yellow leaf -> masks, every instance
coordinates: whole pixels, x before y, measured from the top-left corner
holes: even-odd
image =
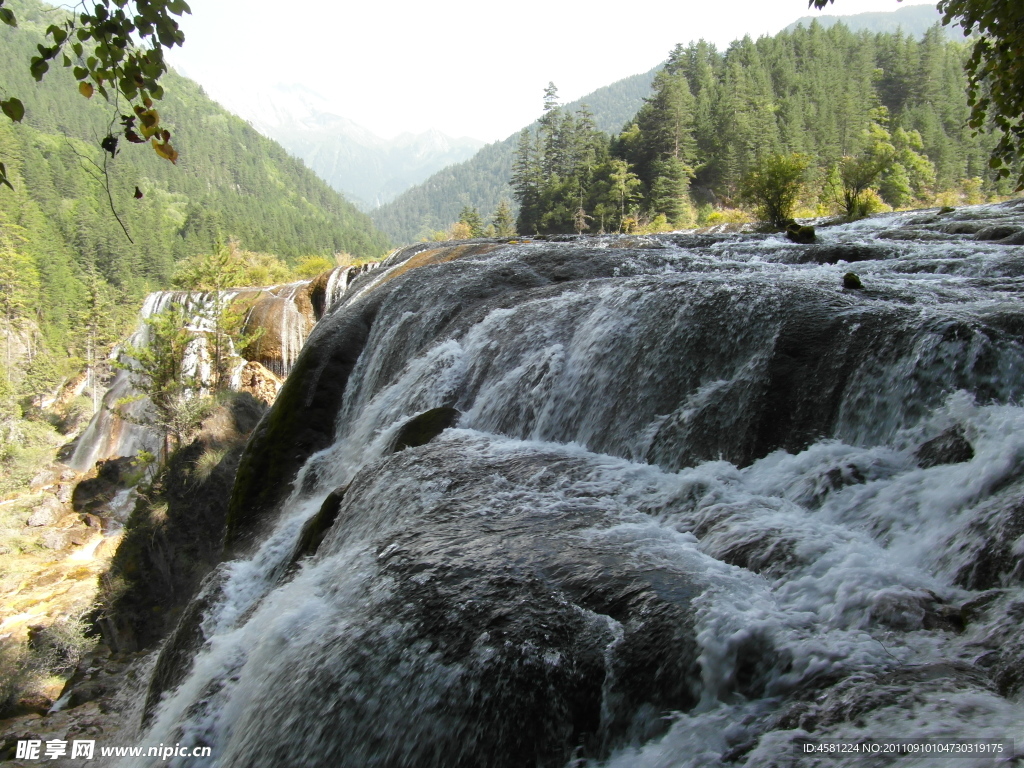
[[[157,111],[153,109],[144,110],[137,107],[135,111],[139,118],[140,122],[140,131],[144,137],[149,138],[159,133],[160,129],[159,124],[159,115]]]
[[[94,91],[94,87],[89,82],[83,81],[79,83],[79,90],[82,95],[87,98],[92,98]]]
[[[175,164],[178,157],[178,153],[169,142],[160,143],[155,138],[151,142],[154,149],[158,155],[170,161]]]

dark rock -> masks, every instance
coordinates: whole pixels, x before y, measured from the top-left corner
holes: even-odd
[[[292,565],[300,559],[315,554],[323,540],[337,519],[347,486],[336,489],[329,494],[321,506],[320,510],[304,524],[291,560]]]
[[[978,241],[1001,241],[1020,234],[1024,231],[1020,226],[1006,225],[994,225],[981,229],[975,236]]]
[[[936,231],[924,229],[902,228],[882,231],[876,234],[877,239],[885,240],[919,242],[934,242],[955,241],[959,239],[956,235],[949,234],[943,231]]]
[[[816,242],[816,236],[814,226],[802,226],[794,222],[786,227],[786,237],[793,242],[800,244],[810,244]]]
[[[946,464],[952,464],[970,461],[974,456],[974,449],[967,440],[960,424],[948,429],[936,437],[923,443],[914,454],[920,467],[925,468]]]
[[[844,289],[853,290],[860,290],[864,288],[858,275],[852,272],[848,272],[843,277],[843,285]]]
[[[125,534],[111,562],[111,573],[124,583],[125,589],[98,621],[103,636],[109,646],[120,654],[152,646],[171,632],[188,602],[222,558],[225,524],[233,481],[249,429],[256,423],[266,408],[249,394],[237,393],[205,421],[197,439],[174,453],[166,470],[154,479],[151,491],[139,497],[125,527]]]
[[[391,447],[391,452],[396,452],[411,447],[424,445],[432,440],[444,430],[454,426],[457,422],[461,414],[457,409],[443,406],[428,410],[408,420],[399,430]]]
[[[309,567],[333,569],[337,553],[365,535],[385,593],[358,609],[346,602],[325,602],[326,617],[360,611],[355,632],[328,633],[299,648],[284,646],[266,676],[265,697],[240,704],[242,724],[258,737],[233,746],[227,761],[256,768],[282,764],[289,748],[279,708],[298,694],[334,704],[304,726],[303,743],[317,744],[322,765],[368,766],[389,732],[396,765],[489,766],[493,768],[566,764],[571,758],[603,758],[615,747],[656,737],[670,724],[661,713],[691,710],[699,701],[700,671],[691,602],[700,589],[676,570],[636,564],[620,544],[581,539],[604,514],[584,487],[580,496],[559,483],[549,491],[559,499],[559,515],[544,514],[497,490],[542,475],[554,481],[575,470],[581,479],[594,470],[585,459],[532,452],[495,456],[478,453],[470,442],[453,439],[394,454],[357,474],[340,501],[339,518]],[[735,643],[736,674],[721,695],[762,695],[774,669],[786,661],[761,638],[748,637]],[[426,506],[417,489],[437,478],[446,478],[446,491]],[[383,530],[376,523],[386,510],[389,523]],[[480,499],[488,499],[488,514],[480,514]]]
[[[1024,582],[1024,555],[1014,545],[1024,535],[1024,498],[1021,494],[1021,483],[1009,487],[998,497],[974,510],[969,522],[950,539],[949,546],[960,566],[957,572],[955,581],[959,585],[972,590],[992,589]]]
[[[97,512],[112,500],[116,494],[137,478],[138,471],[134,457],[121,457],[97,462],[97,477],[84,480],[77,484],[70,496],[71,507],[77,512]]]
[[[372,295],[356,310],[331,314],[315,327],[278,395],[273,407],[255,429],[239,463],[226,521],[226,546],[233,548],[248,540],[287,494],[291,480],[309,455],[328,446],[333,438],[337,411],[349,377],[368,338],[371,325],[384,295]]]
[[[17,746],[19,741],[42,741],[43,736],[38,733],[27,731],[17,731],[12,733],[4,733],[0,738],[0,761],[11,761],[15,760],[17,752]]]
[[[947,206],[942,206],[939,210],[939,214],[949,214],[955,212],[955,207]]]
[[[1024,245],[1024,229],[1022,229],[1017,232],[997,241],[999,244],[1010,245]]]
[[[19,698],[15,706],[15,714],[36,714],[45,715],[53,705],[53,700],[43,694],[37,693],[33,693]]]
[[[976,234],[986,226],[983,222],[973,221],[957,221],[941,225],[940,230],[948,234],[967,234],[972,235]]]
[[[833,264],[843,261],[850,263],[865,261],[891,259],[896,255],[892,247],[877,245],[838,243],[822,244],[818,243],[799,250],[795,255],[797,263]]]
[[[160,650],[151,675],[142,714],[142,724],[147,725],[164,692],[175,688],[192,670],[195,653],[207,638],[203,629],[203,618],[215,602],[224,581],[222,569],[212,572],[203,584],[199,593],[188,603],[175,626]]]

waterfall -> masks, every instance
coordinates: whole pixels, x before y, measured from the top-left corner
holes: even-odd
[[[1001,222],[1024,229],[1024,206],[1019,202],[943,212],[896,213],[819,229],[815,245],[796,245],[779,235],[683,233],[640,237],[565,237],[510,243],[410,246],[357,280],[308,337],[273,411],[251,438],[238,475],[226,537],[236,556],[212,574],[157,659],[138,737],[149,743],[210,746],[212,759],[172,758],[167,765],[259,768],[279,765],[420,768],[448,766],[813,766],[835,760],[803,748],[823,742],[985,740],[1000,753],[973,753],[963,764],[994,765],[1024,743],[1024,645],[1018,623],[1024,604],[1024,308],[1024,248],[952,234],[963,221]],[[456,409],[456,425],[396,452],[396,439],[413,417],[436,408]],[[899,758],[898,765],[934,766],[935,754],[922,752]],[[865,289],[845,289],[842,275],[855,269]]]
[[[251,349],[234,350],[229,339],[229,356],[238,357],[230,383],[237,389],[240,385],[239,374],[247,358],[257,361],[282,378],[288,375],[315,320],[310,294],[315,281],[305,280],[293,283],[259,288],[241,288],[215,292],[160,291],[148,295],[140,311],[138,325],[132,335],[111,353],[111,360],[121,360],[124,347],[144,348],[150,344],[151,329],[149,322],[154,316],[175,306],[183,308],[189,328],[196,336],[185,352],[182,369],[184,375],[202,381],[210,380],[211,362],[205,339],[214,330],[216,313],[235,302],[247,308],[242,333],[257,337]],[[138,396],[131,373],[123,369],[117,371],[100,407],[78,440],[68,465],[79,471],[89,471],[98,460],[122,456],[132,456],[144,450],[158,454],[163,442],[157,432],[143,425],[150,407],[144,398],[121,407],[131,416],[128,421],[115,415],[117,404]],[[327,308],[344,294],[351,277],[367,268],[337,268],[322,275],[327,285]]]

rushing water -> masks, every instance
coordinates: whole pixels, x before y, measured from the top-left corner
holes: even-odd
[[[972,233],[996,225],[1024,228],[1020,203],[939,213],[894,214],[819,230],[819,245],[801,246],[774,235],[601,237],[405,250],[356,283],[315,328],[281,397],[248,448],[255,471],[235,489],[238,508],[254,511],[228,534],[240,555],[213,573],[156,665],[139,742],[211,746],[213,759],[172,758],[168,765],[261,766],[800,766],[844,764],[838,758],[803,752],[803,745],[827,739],[1012,739],[1024,750],[1024,645],[1019,624],[1024,612],[1024,247],[976,239]],[[397,432],[410,417],[439,405],[459,410],[458,423],[425,445],[391,453]],[[853,765],[929,766],[938,757],[858,757]],[[333,511],[323,542],[310,547],[302,526]],[[272,452],[295,463],[288,472],[259,458]],[[841,277],[854,269],[865,290],[845,290]],[[956,765],[1008,764],[976,755]]]

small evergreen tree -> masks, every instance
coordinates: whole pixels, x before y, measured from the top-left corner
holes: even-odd
[[[117,366],[131,373],[133,385],[142,395],[117,401],[114,409],[122,419],[154,429],[163,437],[165,456],[169,456],[173,447],[180,445],[194,433],[205,414],[207,403],[200,396],[202,387],[199,378],[185,368],[185,360],[196,340],[196,333],[189,328],[190,315],[182,304],[173,304],[170,308],[147,319],[147,343],[139,346],[129,345],[124,347],[122,356]],[[152,408],[147,415],[140,417],[133,415],[127,406],[143,397],[148,398]]]
[[[483,224],[478,210],[473,206],[466,205],[462,209],[459,215],[458,222],[465,225],[471,238],[482,237],[484,232]]]
[[[502,238],[514,237],[516,234],[515,221],[512,215],[511,206],[507,200],[502,199],[494,213],[492,220],[495,236]]]

